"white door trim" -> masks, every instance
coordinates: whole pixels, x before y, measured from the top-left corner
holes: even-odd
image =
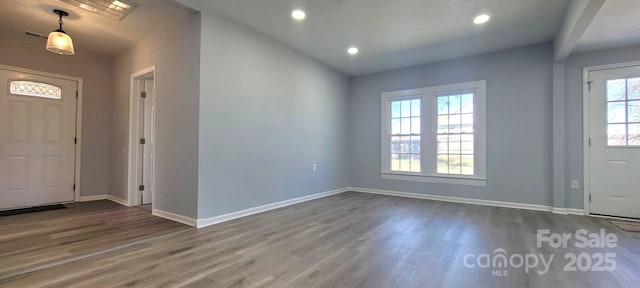
[[[74,202],[79,202],[81,193],[81,185],[80,187],[81,179],[82,130],[83,84],[83,78],[76,77],[54,73],[52,73],[35,70],[5,65],[0,64],[0,69],[30,74],[73,81],[77,83],[76,119],[76,134],[77,142],[75,146],[75,181]]]
[[[138,125],[139,117],[145,117],[139,115],[139,100],[137,80],[146,76],[152,75],[154,80],[153,89],[154,90],[153,97],[157,96],[156,87],[156,66],[152,66],[131,74],[130,83],[129,129],[128,169],[128,193],[127,206],[134,206],[141,205],[138,188],[139,183],[137,182],[138,176],[138,167],[137,162],[140,152],[138,138]],[[154,199],[152,206],[154,208],[156,200],[155,189],[152,189],[152,199]],[[152,186],[155,187],[155,176],[152,179],[154,182]],[[155,135],[154,130],[151,135]],[[153,138],[150,142],[155,142]]]
[[[635,66],[640,66],[640,61],[633,61],[627,62],[595,66],[584,67],[583,72],[583,176],[584,180],[583,185],[583,191],[584,211],[585,215],[591,215],[591,203],[589,200],[589,196],[591,192],[591,178],[590,171],[591,167],[590,162],[590,147],[589,143],[590,137],[590,94],[588,81],[589,81],[591,72],[602,70],[617,69]]]

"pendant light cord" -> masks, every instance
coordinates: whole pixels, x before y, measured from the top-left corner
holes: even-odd
[[[63,17],[61,13],[59,16],[60,17],[59,20],[59,30],[62,31],[63,21],[62,19]]]

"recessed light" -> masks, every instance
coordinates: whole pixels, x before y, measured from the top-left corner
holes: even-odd
[[[293,19],[300,21],[300,20],[304,20],[306,17],[306,13],[302,10],[297,9],[297,10],[292,11],[292,13],[291,15]]]
[[[356,47],[351,47],[347,50],[348,54],[353,55],[355,55],[359,53],[359,49]]]
[[[482,14],[475,17],[474,22],[476,24],[483,24],[488,22],[491,18],[489,15],[485,14]]]

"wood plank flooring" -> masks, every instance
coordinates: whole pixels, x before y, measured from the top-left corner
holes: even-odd
[[[31,270],[41,266],[59,262],[106,250],[126,244],[163,235],[182,230],[189,229],[189,227],[175,222],[152,216],[150,212],[141,209],[124,207],[106,200],[92,202],[68,204],[66,209],[10,216],[0,217],[0,279],[19,272]]]
[[[124,248],[1,281],[0,287],[332,287],[613,287],[640,287],[640,236],[620,230],[602,219],[588,217],[555,215],[550,213],[449,203],[356,193],[344,193],[224,223],[200,230],[186,230]],[[463,263],[466,254],[491,253],[500,247],[510,253],[557,254],[549,273],[541,275],[532,270],[528,275],[523,269],[510,269],[507,277],[493,277],[491,269],[467,268]],[[604,229],[617,235],[619,246],[613,249],[536,248],[536,229],[549,229],[557,233],[574,233],[578,228],[594,232]],[[616,252],[617,269],[613,272],[564,272],[565,259],[561,256],[567,252]]]

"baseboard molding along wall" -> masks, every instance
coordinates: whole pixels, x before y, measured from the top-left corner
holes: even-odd
[[[582,209],[558,208],[549,206],[532,204],[498,201],[466,198],[445,196],[394,191],[354,187],[349,187],[348,191],[392,196],[439,201],[466,204],[487,206],[520,209],[529,210],[550,212],[558,214],[571,215],[584,215],[584,210]]]
[[[549,212],[565,215],[577,215],[584,216],[584,209],[560,208],[542,205],[540,205],[467,198],[445,196],[375,189],[355,187],[348,187],[287,200],[264,205],[226,214],[209,218],[196,219],[172,213],[157,209],[152,210],[153,215],[194,227],[202,228],[248,216],[293,205],[338,194],[346,192],[354,192],[374,194],[410,198],[466,204],[519,209]],[[111,195],[80,196],[80,202],[103,200],[109,200],[125,206],[129,206],[128,201]]]
[[[338,194],[346,192],[351,190],[345,188],[324,192],[287,200],[273,203],[226,214],[209,218],[199,219],[197,221],[197,228],[202,228],[221,223],[244,217],[260,213],[293,205]]]

